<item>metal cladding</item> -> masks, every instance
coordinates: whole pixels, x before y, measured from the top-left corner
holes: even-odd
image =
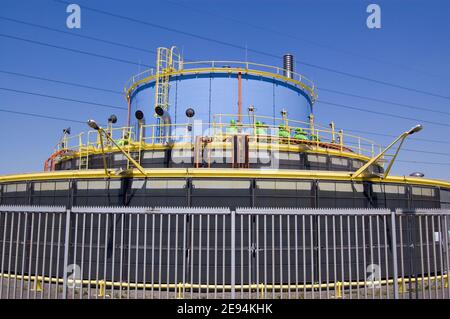
[[[172,124],[182,124],[188,122],[185,112],[187,106],[195,106],[195,118],[209,124],[213,121],[213,114],[237,113],[238,91],[238,83],[237,74],[217,73],[192,75],[184,74],[170,77],[169,103],[168,110],[172,116]],[[312,111],[312,102],[306,93],[301,89],[281,80],[262,76],[255,76],[248,74],[242,74],[242,105],[244,110],[250,105],[254,105],[257,114],[276,117],[283,107],[289,112],[290,118],[305,122]],[[153,99],[155,92],[155,82],[150,82],[140,87],[131,94],[131,106],[134,110],[139,107],[144,110],[154,110]]]
[[[285,55],[285,67],[289,70],[288,74],[289,80],[285,79],[286,73],[281,67],[268,66],[249,62],[223,62],[219,61],[195,62],[188,62],[180,64],[179,68],[174,67],[168,68],[164,73],[155,73],[150,69],[142,79],[138,76],[131,78],[127,85],[131,109],[153,110],[156,105],[170,112],[173,124],[182,124],[187,122],[185,111],[188,106],[195,107],[196,119],[208,123],[212,123],[215,114],[240,114],[251,105],[255,107],[255,112],[260,115],[276,117],[282,108],[288,111],[292,120],[305,121],[312,112],[312,107],[317,97],[316,88],[312,82],[304,76],[294,73],[293,55]],[[154,104],[155,96],[165,100],[165,104]],[[160,88],[164,79],[164,91]]]
[[[291,54],[285,54],[283,57],[283,64],[284,74],[286,77],[293,78],[294,66],[294,56]]]

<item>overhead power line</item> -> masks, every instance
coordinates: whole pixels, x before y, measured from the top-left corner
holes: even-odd
[[[426,123],[432,125],[442,126],[446,127],[450,127],[450,124],[441,122],[437,122],[420,119],[403,116],[389,113],[370,110],[365,109],[348,105],[330,102],[329,101],[319,100],[320,103],[332,106],[363,112],[380,115],[407,120],[415,121],[419,123]]]
[[[70,102],[72,102],[91,105],[102,107],[110,108],[114,109],[127,110],[127,108],[125,107],[116,106],[112,105],[99,103],[83,100],[74,99],[70,98],[63,97],[44,94],[26,91],[13,89],[9,88],[0,87],[0,90],[17,93],[30,95],[37,96],[54,99]]]
[[[37,117],[41,118],[57,120],[73,122],[78,123],[82,123],[84,124],[85,122],[77,120],[65,118],[50,116],[41,114],[25,112],[16,111],[4,109],[0,109],[0,112],[10,113],[20,115]],[[404,151],[422,153],[431,154],[435,155],[450,156],[450,153],[445,153],[428,151],[412,149],[403,148],[402,150]],[[390,135],[388,136],[395,137],[394,135]],[[363,131],[361,131],[367,133],[369,132]],[[349,131],[351,130],[346,130]]]
[[[388,104],[397,106],[405,108],[413,109],[440,114],[446,115],[450,115],[450,112],[441,111],[433,109],[417,106],[413,106],[413,105],[395,102],[382,99],[374,98],[371,97],[354,94],[349,93],[331,89],[322,87],[318,87],[319,92],[324,91],[342,95],[362,99],[368,100],[380,103]]]
[[[120,109],[127,109],[122,107],[98,103],[87,101],[82,101],[74,99],[62,97],[58,97],[39,93],[35,93],[21,90],[17,90],[8,88],[0,88],[0,89],[13,92],[33,95],[56,99],[74,102],[94,105]],[[107,89],[103,89],[95,87],[81,85],[76,83],[73,83],[62,81],[46,78],[30,75],[0,70],[2,73],[15,75],[27,77],[35,79],[47,81],[76,86],[85,87],[90,89],[99,90],[120,94],[122,94],[121,92]],[[403,119],[410,120],[425,122],[416,118],[412,118],[395,115],[388,113],[379,112],[362,109],[351,106],[323,101],[319,101],[322,103],[332,105],[332,106],[341,107],[358,110],[358,111],[374,113],[387,116],[399,117]],[[394,138],[397,136],[387,134],[367,131],[346,129],[346,131],[351,132],[356,132],[374,135],[390,137]],[[446,144],[450,144],[450,143],[442,140],[426,139],[417,138],[413,137],[412,139],[419,141],[437,143]],[[439,123],[439,125],[443,125],[445,123]]]
[[[157,54],[155,51],[142,48],[135,47],[120,43],[93,37],[87,36],[82,35],[71,32],[64,31],[33,23],[23,21],[11,18],[5,17],[0,16],[0,19],[6,20],[31,26],[43,29],[57,32],[91,40],[127,48],[135,49],[153,54]],[[401,107],[419,110],[440,114],[446,115],[450,115],[450,112],[446,112],[423,107],[415,106],[407,104],[394,102],[381,99],[358,95],[340,91],[322,87],[320,87],[319,90],[338,94],[346,96],[354,97],[367,100],[399,106]],[[122,94],[122,92],[112,91],[110,92],[115,93]],[[88,86],[74,85],[82,87],[89,88]]]
[[[54,120],[70,122],[82,124],[83,124],[87,123],[84,121],[77,120],[71,119],[58,117],[40,114],[25,112],[16,111],[0,108],[0,112],[8,113],[25,116],[41,118]],[[433,165],[450,165],[450,163],[428,162],[419,161],[397,160],[397,161],[401,162],[410,163],[426,164]]]
[[[280,60],[280,56],[275,54],[253,49],[240,45],[212,38],[189,32],[161,25],[114,13],[86,6],[83,6],[83,9],[116,18],[159,29],[184,35],[205,41],[243,50],[270,57]],[[317,65],[306,61],[297,60],[296,62],[310,67],[337,74],[357,79],[371,82],[400,89],[407,90],[413,92],[449,100],[450,100],[450,96],[446,96],[435,93],[408,87],[388,82],[375,79],[360,75],[355,74]],[[69,2],[61,0],[52,0],[55,2],[65,4],[70,4]]]
[[[64,34],[71,36],[90,40],[100,42],[107,44],[126,48],[131,49],[138,51],[154,54],[156,54],[156,51],[138,47],[103,39],[96,37],[89,36],[76,33],[57,29],[42,25],[12,18],[1,16],[0,15],[0,19],[37,28],[38,28],[59,33]]]
[[[0,108],[0,112],[8,113],[25,116],[55,120],[60,121],[71,122],[79,124],[86,124],[86,121],[83,121],[65,118],[51,116],[45,115],[26,112],[15,111],[6,109]],[[413,163],[417,164],[436,165],[450,165],[450,163],[433,162],[417,161],[397,160],[398,162]]]
[[[450,163],[435,162],[419,161],[400,160],[397,160],[398,162],[409,163],[418,164],[435,165],[450,166]]]
[[[117,94],[124,95],[124,93],[119,91],[107,89],[84,85],[82,84],[64,81],[52,79],[44,77],[36,76],[27,74],[8,71],[4,70],[0,70],[0,73],[22,77],[38,80],[44,81],[61,84],[71,86],[89,89],[93,90],[102,91],[108,93],[112,93]]]
[[[227,16],[222,15],[212,11],[203,9],[195,8],[186,4],[177,2],[175,1],[165,0],[165,2],[168,2],[177,6],[182,7],[195,12],[205,13],[211,15],[227,20],[235,22],[244,25],[249,26],[255,29],[261,30],[296,40],[299,40],[305,43],[310,44],[314,46],[341,53],[351,56],[360,58],[379,63],[397,67],[398,68],[404,69],[430,76],[439,78],[450,79],[450,78],[443,75],[431,73],[426,71],[413,68],[409,65],[399,64],[373,57],[364,55],[334,47],[329,45],[313,41],[309,38],[303,37],[286,32],[286,30],[281,31],[279,30],[251,23],[247,21],[237,19],[233,17]]]
[[[420,150],[414,149],[402,148],[402,151],[413,152],[418,153],[422,153],[435,155],[446,156],[450,156],[450,153],[437,152],[431,151]]]
[[[0,87],[0,90],[8,91],[18,93],[38,96],[55,99],[72,102],[87,104],[110,108],[127,110],[127,108],[123,107],[106,104],[104,104],[88,101],[69,98],[58,96],[54,96],[45,94],[26,91],[13,89],[9,88]],[[329,104],[333,106],[353,109],[364,112],[369,112],[387,116],[398,117],[402,119],[427,122],[419,119],[400,116],[387,113],[372,111],[354,107],[346,105],[334,103],[323,101],[320,103]],[[357,130],[347,129],[344,131],[359,133],[375,135],[389,137],[394,138],[397,136],[383,133],[372,132],[363,130]],[[412,139],[419,141],[436,143],[445,144],[450,144],[450,142],[441,140],[427,139],[412,137]],[[10,74],[16,74],[22,76],[64,83],[67,82],[49,79],[27,75],[10,72],[6,71],[5,73]],[[119,91],[107,90],[105,91],[112,91],[117,93],[121,93]],[[72,83],[68,83],[68,85],[76,85],[78,84]],[[94,89],[100,89],[95,87],[88,87]],[[438,124],[442,125],[445,123],[440,123]],[[1,73],[5,71],[0,70]]]
[[[361,130],[345,129],[346,132],[351,132],[360,133],[378,136],[382,136],[386,137],[395,138],[399,136],[389,134],[373,132],[369,131]],[[408,139],[412,140],[430,143],[449,144],[450,144],[450,141],[441,140],[429,139],[415,137],[411,137]]]
[[[140,63],[135,62],[114,57],[99,54],[91,52],[70,48],[52,44],[47,42],[43,42],[29,39],[10,35],[2,33],[0,33],[0,37],[7,38],[19,41],[31,43],[38,45],[43,46],[54,48],[71,52],[81,54],[109,60],[123,63],[151,68],[152,66]]]
[[[77,123],[85,124],[87,122],[77,120],[64,118],[51,116],[33,113],[23,112],[10,110],[1,108],[0,111],[1,112],[14,114],[26,116],[33,117],[48,119],[62,121]]]
[[[34,79],[39,80],[56,83],[77,87],[89,89],[122,95],[125,94],[120,91],[89,86],[77,83],[70,82],[59,80],[52,79],[50,78],[21,73],[8,71],[0,69],[0,73],[12,75]],[[386,104],[397,105],[403,107],[420,110],[447,115],[450,115],[450,112],[446,112],[433,110],[426,108],[400,103],[370,97],[366,96],[357,95],[336,90],[325,88],[320,88],[320,90],[348,96]]]

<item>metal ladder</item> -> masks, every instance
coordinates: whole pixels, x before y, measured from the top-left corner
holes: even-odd
[[[156,72],[155,95],[155,108],[159,106],[165,110],[167,110],[169,106],[170,75],[174,70],[182,68],[182,59],[181,55],[177,52],[177,48],[173,45],[171,48],[159,47],[157,50],[157,68]],[[155,113],[155,117],[157,116]]]

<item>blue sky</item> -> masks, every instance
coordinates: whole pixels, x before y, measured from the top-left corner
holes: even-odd
[[[13,75],[9,72],[25,74],[120,92],[131,75],[146,69],[145,65],[154,65],[155,55],[148,52],[112,45],[39,28],[4,19],[14,19],[64,31],[150,50],[163,46],[176,45],[183,50],[185,58],[195,60],[245,60],[279,66],[281,59],[257,53],[251,50],[261,51],[280,56],[287,52],[293,53],[298,61],[296,70],[312,79],[319,88],[319,99],[315,107],[316,121],[325,124],[334,119],[337,126],[350,130],[396,135],[416,124],[416,120],[402,119],[329,105],[328,102],[425,121],[424,130],[406,142],[398,160],[423,163],[398,162],[393,168],[393,174],[406,175],[414,171],[424,172],[426,176],[450,180],[450,93],[448,89],[450,82],[450,2],[443,0],[422,1],[416,0],[365,1],[359,0],[334,1],[330,0],[301,1],[275,0],[244,1],[226,0],[139,0],[119,1],[83,0],[73,1],[82,7],[82,26],[80,30],[66,28],[66,5],[53,0],[20,1],[2,0],[0,15],[0,109],[85,121],[89,118],[104,119],[114,112],[125,122],[126,111],[18,93],[10,90],[25,91],[122,107],[127,107],[124,97],[120,94],[77,87]],[[71,125],[73,133],[87,129],[85,124],[30,117],[0,111],[0,174],[42,170],[43,163],[60,137],[63,128]],[[161,28],[157,28],[89,10],[85,6],[244,47],[249,47],[248,51]],[[366,28],[366,6],[374,2],[381,6],[382,29]],[[338,91],[432,110],[413,109],[331,92]],[[133,62],[126,63],[60,49],[53,46],[64,47]],[[389,144],[391,137],[352,132],[373,139],[382,144]],[[17,40],[17,37],[49,44],[53,47]],[[403,89],[399,86],[431,93],[425,94]],[[398,86],[385,85],[375,81],[387,82]]]

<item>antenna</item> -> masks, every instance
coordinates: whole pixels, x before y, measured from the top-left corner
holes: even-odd
[[[248,62],[248,51],[247,40],[245,43],[245,61]]]

